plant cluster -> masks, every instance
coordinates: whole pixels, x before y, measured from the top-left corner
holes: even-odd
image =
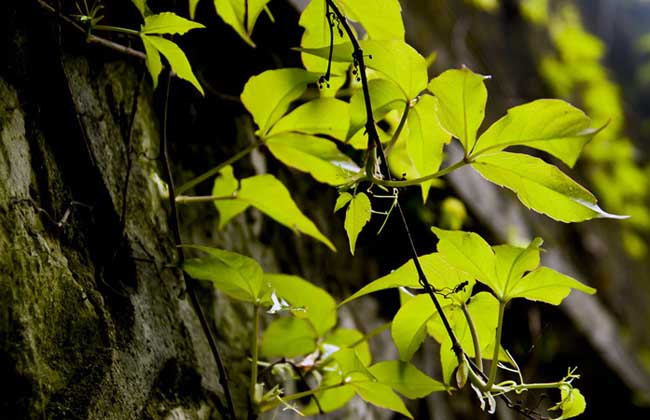
[[[429,80],[427,59],[406,43],[398,0],[312,0],[302,13],[299,23],[305,30],[299,49],[305,67],[269,70],[248,79],[240,98],[257,126],[257,144],[175,190],[168,175],[173,211],[177,203],[214,202],[222,226],[251,206],[293,231],[312,237],[334,251],[334,245],[296,205],[289,190],[272,173],[237,179],[235,163],[255,147],[263,147],[278,161],[338,190],[334,211],[344,210],[350,253],[354,254],[357,238],[372,217],[399,217],[406,233],[404,240],[413,252],[412,259],[385,276],[371,282],[339,304],[328,292],[297,276],[263,272],[259,264],[251,258],[225,250],[188,245],[182,246],[200,251],[204,257],[186,259],[180,250],[178,265],[192,278],[206,280],[230,298],[250,303],[254,308],[254,328],[251,344],[250,399],[261,413],[282,406],[306,415],[339,409],[356,395],[370,403],[412,417],[399,395],[411,399],[471,386],[484,409],[494,413],[496,397],[529,418],[546,417],[512,402],[509,396],[533,389],[558,389],[555,420],[573,417],[585,411],[586,401],[574,384],[576,369],[569,369],[565,377],[550,383],[527,382],[514,357],[501,343],[506,307],[513,298],[558,305],[573,290],[593,294],[595,290],[540,263],[542,239],[536,237],[526,246],[490,245],[476,233],[431,228],[438,241],[436,252],[422,256],[415,251],[399,201],[400,190],[413,186],[420,189],[423,204],[443,176],[468,165],[488,181],[511,190],[526,207],[561,222],[578,222],[598,217],[621,218],[601,210],[595,197],[558,167],[537,156],[506,150],[513,145],[537,150],[573,167],[585,146],[605,125],[595,125],[585,113],[560,99],[543,99],[516,106],[482,131],[487,99],[486,77],[466,68],[450,69]],[[165,59],[172,74],[203,91],[183,51],[166,36],[182,34],[204,26],[170,12],[149,14],[144,0],[134,1],[145,21],[139,30],[102,26],[97,7],[81,9],[78,19],[93,34],[100,30],[124,32],[141,39],[147,67],[156,87]],[[366,335],[356,330],[337,327],[337,308],[372,292],[392,288],[399,290],[401,307],[390,322]],[[253,47],[252,28],[269,0],[215,0],[217,14]],[[410,361],[428,335],[440,343],[441,378],[436,380],[423,373]],[[399,353],[399,360],[373,362],[368,339],[388,328]],[[266,373],[312,385],[308,391],[288,393],[279,385],[265,386]],[[460,161],[447,163],[446,145],[455,138],[465,151]],[[181,195],[207,179],[213,181],[212,196]],[[389,197],[391,208],[381,211],[380,199]],[[189,0],[189,15],[193,18],[198,0]],[[262,313],[270,314],[272,319],[262,331]]]

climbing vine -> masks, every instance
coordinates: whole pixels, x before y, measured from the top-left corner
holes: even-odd
[[[187,288],[217,361],[231,417],[243,418],[245,413],[235,413],[223,364],[194,291],[194,279],[209,281],[219,291],[254,308],[249,395],[255,414],[282,406],[306,415],[334,411],[357,395],[369,403],[412,417],[400,395],[410,400],[471,386],[482,409],[494,413],[497,397],[527,418],[548,418],[547,414],[513,403],[509,396],[535,389],[556,390],[555,420],[574,417],[584,412],[587,403],[575,384],[579,376],[574,366],[555,382],[539,383],[524,377],[514,355],[501,344],[507,306],[515,298],[559,306],[572,290],[593,295],[595,289],[539,263],[543,240],[537,237],[524,246],[490,245],[476,233],[432,227],[431,242],[437,237],[437,252],[423,255],[416,251],[399,198],[403,188],[418,187],[424,204],[441,178],[463,167],[470,167],[488,181],[512,191],[525,207],[561,222],[579,222],[595,218],[622,218],[599,208],[596,197],[547,159],[508,149],[514,145],[534,149],[573,168],[587,143],[608,125],[605,121],[596,125],[583,111],[559,99],[541,99],[514,107],[482,131],[488,96],[487,77],[467,68],[449,69],[429,80],[428,60],[406,42],[398,0],[311,0],[298,21],[305,30],[299,47],[304,67],[267,70],[248,79],[239,98],[257,126],[255,144],[187,183],[175,189],[167,152],[166,123],[163,129],[163,157],[178,254],[176,265],[186,273]],[[227,250],[181,243],[176,204],[214,201],[221,227],[251,206],[295,232],[309,236],[335,252],[335,246],[299,208],[288,189],[272,173],[237,178],[237,162],[257,147],[265,147],[276,160],[338,190],[333,212],[344,210],[350,252],[354,255],[358,237],[372,218],[398,217],[413,257],[390,273],[373,281],[338,304],[328,292],[297,276],[264,272],[256,260]],[[102,25],[101,6],[82,1],[78,15],[64,18],[84,32],[88,40],[144,59],[153,84],[168,90],[172,76],[183,80],[205,93],[182,49],[170,38],[205,26],[170,12],[151,14],[144,0],[132,0],[144,19],[139,30]],[[392,321],[367,334],[338,326],[337,309],[364,295],[387,289],[398,289],[401,306]],[[251,33],[262,12],[272,17],[265,0],[215,0],[216,13],[253,48]],[[430,378],[411,361],[427,335],[440,343],[441,378]],[[400,359],[373,363],[369,339],[389,328]],[[317,385],[298,393],[288,393],[279,385],[267,386],[261,372]],[[140,41],[143,50],[118,45],[97,35],[103,32],[120,32]],[[447,146],[454,138],[465,152],[457,161],[448,163]],[[196,185],[206,181],[214,183],[211,196],[187,195]],[[199,0],[188,1],[189,18],[193,18]],[[388,210],[379,210],[378,200],[388,198],[392,204]],[[202,257],[185,259],[185,249],[196,250]],[[45,1],[37,0],[47,10],[57,11]],[[262,314],[272,317],[263,330]],[[489,9],[494,2],[474,2]]]

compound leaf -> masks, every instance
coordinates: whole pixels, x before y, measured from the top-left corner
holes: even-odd
[[[371,205],[370,201],[365,193],[360,192],[356,194],[349,204],[346,214],[344,226],[348,236],[351,254],[354,255],[357,237],[363,228],[371,218]]]

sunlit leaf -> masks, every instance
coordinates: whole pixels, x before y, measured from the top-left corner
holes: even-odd
[[[334,186],[346,183],[357,177],[361,169],[347,155],[338,150],[336,144],[329,140],[320,137],[291,133],[281,133],[268,138],[266,145],[272,154],[286,165],[311,174],[317,181]]]
[[[526,248],[522,248],[509,245],[502,245],[493,247],[496,256],[495,267],[495,289],[493,290],[497,296],[501,299],[507,300],[511,290],[515,284],[524,274],[537,268],[540,262],[539,251],[542,241],[540,238],[535,238]]]
[[[461,142],[467,155],[473,149],[476,139],[477,132],[484,118],[487,95],[487,90],[484,83],[486,76],[474,73],[467,68],[447,70],[429,82],[428,89],[435,95],[437,115],[442,128]]]
[[[189,15],[191,19],[194,19],[195,17],[196,8],[198,4],[199,0],[189,0],[188,5],[189,11]]]
[[[586,401],[584,397],[577,388],[569,387],[561,387],[561,402],[552,408],[550,410],[562,410],[562,415],[559,417],[553,419],[555,420],[562,420],[575,417],[583,413],[586,408]]]
[[[232,166],[226,166],[221,171],[219,175],[215,180],[212,192],[215,197],[234,197],[239,187],[239,182],[234,176]],[[250,204],[241,200],[234,199],[232,200],[217,200],[213,202],[219,213],[219,221],[218,228],[221,229],[233,218],[246,210]]]
[[[303,104],[281,119],[270,129],[269,136],[285,132],[295,132],[309,134],[319,134],[328,135],[339,140],[345,140],[349,125],[349,104],[343,101],[332,98],[319,98]]]
[[[598,217],[613,218],[625,218],[604,212],[597,204],[597,200],[593,195],[554,166],[546,163],[541,159],[522,154],[505,152],[500,152],[493,154],[480,156],[471,165],[486,179],[496,184],[507,188],[515,192],[520,200],[525,206],[559,221],[568,222],[578,222]]]
[[[182,50],[174,43],[162,37],[158,36],[140,35],[144,43],[147,43],[161,53],[167,60],[171,68],[178,77],[189,82],[204,96],[204,91],[194,74],[187,58]],[[151,67],[149,72],[153,73],[156,69]],[[147,64],[150,64],[148,59]]]
[[[276,221],[291,229],[308,235],[322,242],[331,249],[335,251],[335,247],[300,210],[295,203],[286,187],[272,175],[264,174],[242,179],[240,183],[242,187],[237,191],[230,191],[223,185],[220,176],[215,181],[215,186],[213,190],[213,195],[220,196],[224,195],[231,196],[235,193],[237,201],[253,206]],[[235,215],[243,211],[245,207],[230,204],[226,209],[226,217],[221,217],[228,220]],[[224,168],[221,173],[226,175],[224,180],[229,188],[234,185],[231,178],[226,174],[231,173],[231,169]],[[223,205],[233,200],[218,200],[214,202],[218,209],[223,209]]]
[[[140,13],[142,17],[144,17],[146,12],[146,0],[132,0],[132,2],[138,10]]]
[[[572,289],[578,290],[588,294],[594,294],[596,290],[583,284],[572,278],[546,267],[541,267],[514,282],[513,286],[508,292],[508,299],[520,297],[530,300],[540,301],[556,305],[559,305],[566,296],[568,296]]]
[[[350,401],[355,395],[355,391],[353,387],[349,385],[343,385],[341,386],[322,391],[315,394],[318,399],[320,407],[325,413],[330,412],[342,407]],[[329,369],[324,372],[323,378],[318,388],[342,384],[343,378],[340,371]],[[306,415],[314,415],[319,414],[319,407],[312,398],[307,405],[301,412]]]
[[[274,274],[264,273],[264,282],[269,284],[270,289],[275,290],[277,295],[290,303],[293,307],[297,307],[301,309],[293,314],[300,318],[306,318],[312,325],[319,337],[335,326],[337,318],[336,309],[336,303],[330,294],[323,289],[297,276],[282,274]]]
[[[353,195],[347,192],[341,192],[337,198],[334,209],[334,213],[343,208],[353,199]]]
[[[259,128],[261,137],[265,136],[274,123],[278,121],[287,111],[291,102],[299,98],[305,91],[308,84],[318,80],[319,75],[295,68],[286,68],[275,70],[269,70],[250,78],[246,84],[241,95],[241,99],[244,105],[252,115],[255,122]]]
[[[330,45],[330,35],[334,36],[332,40],[334,45],[346,42],[348,37],[342,30],[341,32],[335,27],[330,31],[329,23],[326,17],[326,1],[310,1],[300,16],[299,25],[305,29],[300,45],[304,48],[316,48],[325,47]],[[301,58],[306,69],[313,72],[320,73],[324,75],[328,67],[328,60],[311,54],[302,53]],[[345,75],[350,64],[338,62],[340,63],[331,63],[330,70],[332,75]],[[342,76],[338,78],[346,81]],[[330,82],[334,84],[334,80],[330,79]]]
[[[317,335],[307,320],[293,317],[286,317],[276,319],[269,324],[264,331],[260,346],[260,351],[261,355],[269,358],[276,357],[293,357],[307,354],[315,350]]]
[[[443,146],[450,141],[450,136],[440,127],[435,114],[435,101],[430,95],[423,95],[415,106],[411,109],[407,119],[409,133],[407,144],[407,151],[417,171],[417,176],[420,177],[432,174],[438,170],[443,159]],[[423,202],[426,202],[429,190],[434,180],[426,181],[421,184]]]
[[[141,36],[146,55],[146,61],[145,59],[146,66],[152,78],[153,82],[154,89],[157,87],[159,76],[163,68],[161,59],[159,53],[154,44],[149,41],[149,37],[145,36]]]
[[[423,398],[436,391],[442,391],[448,389],[445,385],[433,379],[418,369],[412,363],[394,360],[380,362],[369,367],[369,371],[371,372],[378,382],[389,386],[409,399]]]
[[[192,29],[205,28],[205,26],[199,23],[181,17],[171,12],[164,12],[159,14],[147,16],[140,32],[144,35],[161,34],[178,34],[182,35]]]
[[[241,38],[251,46],[256,47],[250,36],[251,35],[257,19],[269,0],[250,0],[246,1],[240,0],[214,0],[214,4],[218,15],[222,18],[224,22],[230,26],[239,34]],[[246,4],[249,7],[247,12],[245,8]]]
[[[372,358],[367,340],[363,340],[363,334],[359,331],[355,329],[343,328],[337,328],[325,337],[321,345],[324,353],[333,353],[341,349],[352,348],[356,351],[356,355],[365,367],[371,363]]]
[[[418,257],[419,261],[428,280],[440,291],[447,294],[447,298],[455,301],[462,302],[466,301],[471,294],[472,288],[474,284],[474,280],[469,278],[467,274],[455,268],[446,261],[440,253],[434,253]],[[389,274],[378,279],[368,284],[338,305],[342,305],[367,294],[390,288],[404,287],[415,288],[422,288],[416,268],[412,260],[410,260]],[[452,292],[464,283],[467,283],[467,287],[463,288],[456,293]]]
[[[363,400],[379,407],[388,409],[399,413],[413,420],[413,417],[404,404],[401,398],[392,390],[390,386],[375,382],[362,382],[352,381],[351,385]]]
[[[426,88],[427,80],[427,67],[425,59],[414,49],[403,41],[393,40],[376,41],[372,40],[359,41],[365,57],[368,56],[364,60],[367,66],[380,72],[399,86],[406,100],[414,99],[420,92]],[[353,46],[349,43],[334,46],[332,60],[339,62],[352,62]],[[324,58],[329,57],[329,47],[321,48],[301,48],[300,51]]]
[[[368,82],[368,87],[371,104],[373,108],[373,118],[376,120],[383,118],[385,114],[394,109],[403,109],[405,101],[402,92],[396,84],[386,79],[373,79]],[[365,105],[365,99],[363,90],[359,90],[350,98],[350,124],[347,139],[351,137],[366,125],[367,115]]]
[[[399,352],[401,361],[409,361],[421,345],[426,335],[426,324],[436,311],[433,303],[428,294],[422,294],[416,296],[404,304],[393,318],[391,329],[391,334],[394,342]]]
[[[495,152],[514,145],[523,145],[548,152],[570,166],[574,165],[584,145],[599,131],[590,127],[591,121],[582,111],[561,100],[549,99],[541,99],[509,109],[507,114],[487,129],[479,138],[472,156],[477,156],[485,152]]]
[[[184,271],[194,278],[211,281],[215,288],[236,299],[251,302],[256,302],[263,292],[262,269],[254,259],[232,252],[219,249],[201,246],[190,246],[210,255],[206,257],[186,259],[182,267]]]
[[[354,255],[357,237],[365,225],[367,224],[371,217],[371,205],[370,201],[365,193],[358,192],[351,201],[346,212],[346,216],[344,226],[348,236],[351,254]]]
[[[401,15],[401,8],[398,0],[378,0],[370,1],[348,0],[339,0],[336,2],[343,6],[343,14],[348,18],[362,24],[370,39],[383,40],[397,39],[404,41],[404,27]]]

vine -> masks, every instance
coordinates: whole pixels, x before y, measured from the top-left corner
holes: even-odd
[[[436,252],[419,256],[398,196],[401,188],[419,186],[425,203],[433,182],[463,167],[471,167],[489,181],[513,191],[526,207],[562,222],[578,222],[598,217],[622,218],[601,210],[595,197],[558,168],[535,156],[504,150],[512,146],[524,146],[544,152],[572,167],[589,141],[607,125],[594,125],[586,114],[562,100],[543,99],[516,106],[479,135],[487,101],[486,77],[465,68],[447,70],[429,81],[426,60],[405,41],[398,0],[387,1],[381,9],[368,0],[312,0],[301,15],[300,24],[306,29],[299,49],[306,67],[269,70],[250,78],[242,90],[241,101],[257,125],[256,142],[210,170],[175,189],[168,148],[168,104],[172,75],[189,82],[203,95],[203,89],[182,50],[167,37],[205,27],[170,12],[150,15],[144,1],[133,1],[145,20],[140,30],[101,25],[101,6],[81,7],[75,21],[41,0],[37,3],[86,34],[87,40],[145,60],[155,88],[167,60],[162,138],[162,164],[169,195],[172,231],[177,249],[176,266],[184,270],[187,292],[214,355],[231,418],[237,418],[225,368],[210,327],[196,296],[195,279],[207,281],[231,298],[250,303],[254,309],[249,394],[253,415],[283,406],[305,415],[334,411],[357,395],[369,403],[413,417],[398,394],[412,400],[440,391],[452,392],[468,385],[475,391],[482,408],[494,413],[496,396],[528,419],[548,417],[514,402],[507,396],[535,389],[556,389],[561,399],[550,409],[563,412],[556,420],[582,414],[587,402],[573,383],[579,376],[573,367],[559,382],[527,383],[515,359],[501,344],[506,308],[513,298],[559,305],[572,290],[593,294],[596,290],[540,264],[541,238],[534,238],[525,248],[508,245],[492,246],[475,233],[431,227],[438,240]],[[394,207],[408,241],[410,260],[387,275],[373,281],[338,304],[328,292],[297,276],[264,272],[256,260],[227,250],[182,244],[177,205],[211,201],[217,207],[220,227],[252,206],[284,226],[315,239],[334,251],[334,244],[302,212],[283,183],[270,173],[238,179],[232,166],[261,145],[280,162],[340,191],[333,211],[346,209],[344,228],[348,235],[350,252],[354,255],[357,237],[375,213],[389,217]],[[384,289],[400,289],[401,306],[391,322],[365,335],[356,330],[337,327],[337,308],[363,296]],[[271,15],[264,2],[215,1],[216,12],[252,47],[252,29],[262,10]],[[427,376],[410,361],[428,335],[440,343],[441,381]],[[388,327],[401,359],[373,363],[368,340]],[[288,394],[277,384],[266,391],[258,366],[267,366],[263,371],[279,376],[287,365],[290,379],[306,383],[309,390]],[[140,39],[144,53],[94,35],[94,31],[118,32]],[[441,169],[447,145],[454,137],[464,149],[464,158]],[[372,198],[390,187],[392,204],[388,212],[373,211]],[[211,196],[185,195],[199,184],[214,179]],[[362,165],[338,147],[344,144],[365,152]],[[344,86],[351,93],[349,101],[340,100],[335,93]],[[353,17],[367,33],[361,38],[348,19]],[[185,247],[201,252],[202,258],[185,258]],[[275,316],[262,332],[262,312]],[[305,101],[305,92],[317,86],[320,94]],[[388,131],[377,127],[379,121],[392,122]],[[515,375],[515,379],[499,380],[499,372]],[[189,1],[190,18],[194,16],[197,1]],[[487,289],[473,293],[478,281]],[[311,396],[307,405],[294,403]],[[490,360],[489,370],[484,369],[484,360]]]

